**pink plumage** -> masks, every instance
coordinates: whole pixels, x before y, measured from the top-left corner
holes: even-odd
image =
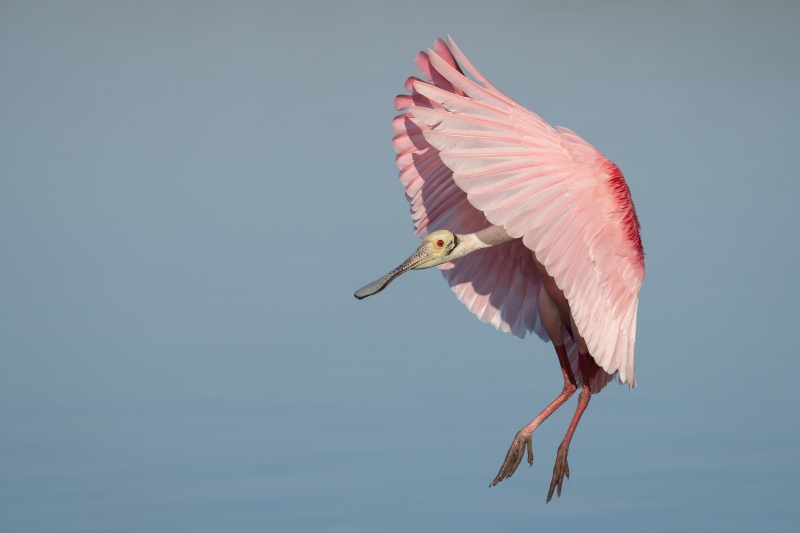
[[[419,248],[400,266],[354,293],[359,300],[380,292],[398,276],[410,270],[439,266],[457,298],[481,320],[522,339],[529,331],[554,344],[564,384],[560,394],[516,435],[492,486],[513,475],[527,450],[529,464],[533,463],[532,432],[580,388],[578,406],[558,450],[547,500],[560,493],[565,476],[569,478],[568,449],[575,429],[592,396],[616,378],[634,388],[635,384],[634,357],[638,296],[645,273],[638,221],[627,185],[619,168],[574,132],[562,127],[554,128],[496,88],[481,75],[448,37],[448,43],[437,39],[432,50],[418,54],[415,64],[426,80],[411,76],[404,85],[409,93],[395,97],[395,108],[406,111],[392,121],[400,180],[405,187],[416,234],[423,238]]]
[[[441,228],[457,233],[473,233],[492,224],[501,226],[516,240],[475,253],[440,267],[457,297],[481,320],[521,338],[531,331],[547,341],[537,308],[537,296],[543,285],[530,251],[534,252],[568,300],[574,321],[596,363],[603,369],[593,377],[592,388],[596,393],[615,376],[631,387],[635,387],[634,355],[638,294],[645,273],[638,221],[627,186],[618,168],[582,138],[566,128],[554,128],[493,86],[477,71],[448,36],[448,43],[438,39],[431,50],[419,54],[414,63],[427,80],[411,77],[405,85],[411,94],[396,97],[395,108],[408,110],[394,119],[394,142],[401,179],[410,203],[415,232],[421,236]],[[568,336],[565,344],[579,386],[583,379],[574,343]],[[476,81],[465,77],[459,63]]]

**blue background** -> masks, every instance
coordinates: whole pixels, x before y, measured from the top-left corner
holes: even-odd
[[[0,531],[471,531],[569,528],[599,531],[797,531],[800,526],[800,467],[797,397],[798,359],[798,144],[800,140],[800,4],[794,2],[544,3],[496,2],[1,2],[0,7]],[[394,267],[416,247],[391,145],[392,100],[413,69],[414,54],[448,32],[487,78],[549,122],[573,128],[623,169],[641,220],[647,270],[639,311],[636,390],[612,385],[593,400],[572,442],[569,480],[560,499],[544,504],[555,453],[575,405],[574,399],[534,434],[535,464],[489,490],[513,435],[561,390],[560,374],[552,347],[532,338],[521,341],[495,331],[468,313],[434,270],[407,274],[378,297],[358,302],[351,292]]]

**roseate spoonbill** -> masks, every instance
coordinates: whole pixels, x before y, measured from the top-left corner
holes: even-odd
[[[425,238],[417,250],[398,268],[354,293],[359,300],[383,290],[394,278],[411,269],[423,269],[439,265],[456,296],[482,321],[522,339],[530,331],[554,345],[564,381],[562,392],[528,424],[517,433],[492,486],[513,475],[527,450],[527,462],[532,465],[532,432],[581,387],[577,408],[558,451],[546,502],[561,491],[565,476],[569,478],[568,449],[576,427],[592,396],[614,379],[635,387],[634,352],[639,292],[645,273],[638,221],[627,185],[619,168],[574,132],[562,127],[554,128],[496,88],[481,75],[448,37],[416,57],[415,65],[428,80],[412,77],[404,85],[410,93],[396,96],[395,108],[404,112],[394,119],[394,147],[416,234]],[[459,64],[477,81],[467,79]]]

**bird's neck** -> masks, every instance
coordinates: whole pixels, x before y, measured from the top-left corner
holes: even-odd
[[[475,233],[463,235],[457,235],[460,244],[453,251],[450,257],[450,261],[456,259],[478,250],[507,242],[514,238],[509,236],[501,226],[490,226]]]

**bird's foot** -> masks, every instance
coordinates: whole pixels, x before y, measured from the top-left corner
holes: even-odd
[[[566,446],[562,443],[558,449],[551,482],[546,502],[551,501],[554,491],[557,486],[557,497],[560,497],[564,476],[569,477],[569,469],[567,460],[568,450],[568,446]]]
[[[504,462],[494,480],[490,483],[490,487],[496,485],[501,481],[512,476],[521,462],[527,448],[528,459],[529,467],[533,463],[532,440],[532,430],[526,431],[527,427],[517,433],[508,451]]]

